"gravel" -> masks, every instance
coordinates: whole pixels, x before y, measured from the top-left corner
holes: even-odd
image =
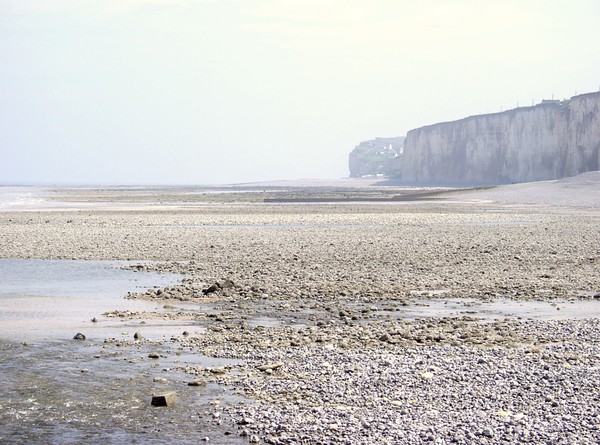
[[[251,401],[215,406],[212,422],[226,424],[250,443],[291,444],[502,443],[596,443],[600,442],[600,325],[597,312],[576,320],[479,319],[475,316],[402,318],[400,308],[415,303],[415,298],[496,300],[592,300],[600,290],[600,215],[595,209],[579,210],[436,202],[425,204],[326,204],[304,205],[227,204],[155,210],[23,212],[0,213],[0,257],[138,260],[135,270],[160,270],[187,274],[181,285],[129,294],[129,298],[155,299],[175,309],[166,317],[161,313],[112,313],[111,317],[138,319],[157,317],[193,319],[204,330],[159,343],[143,336],[106,342],[105,349],[124,351],[145,345],[162,359],[183,351],[236,361],[230,365],[207,369],[181,364],[164,371],[187,373],[187,382],[205,382],[231,388]]]

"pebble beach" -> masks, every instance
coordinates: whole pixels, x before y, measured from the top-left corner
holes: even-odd
[[[109,390],[123,395],[119,409],[128,415],[98,421],[84,400],[79,405],[81,423],[68,421],[77,415],[65,408],[57,408],[65,428],[80,429],[114,444],[126,438],[225,443],[308,444],[522,443],[591,444],[600,442],[600,207],[598,176],[588,175],[579,181],[540,183],[537,189],[524,185],[473,191],[453,191],[422,201],[351,200],[319,198],[319,202],[287,202],[261,202],[229,193],[192,195],[171,190],[151,190],[146,194],[59,190],[51,192],[66,205],[0,211],[0,258],[128,261],[131,270],[181,274],[184,278],[176,285],[129,291],[123,298],[154,302],[156,311],[112,310],[97,314],[95,323],[113,319],[142,327],[157,320],[186,326],[168,338],[137,335],[131,327],[121,336],[67,343],[75,361],[73,379],[107,378],[100,370],[117,357],[124,374],[132,376]],[[32,408],[17,391],[2,404],[0,442],[15,443],[25,436],[17,413]],[[154,407],[142,394],[172,390],[179,397],[174,407]],[[557,316],[532,317],[520,312],[520,305],[530,302],[549,306]],[[3,341],[4,363],[20,357],[29,346]],[[512,309],[501,316],[486,316],[477,305],[502,302]],[[50,443],[56,432],[42,428],[28,442]],[[460,305],[458,312],[446,313],[438,307],[449,302]],[[199,365],[194,356],[203,356],[214,361]],[[89,397],[103,399],[102,385]],[[50,415],[38,406],[39,422]],[[24,385],[37,386],[35,372]],[[129,435],[99,435],[122,430]],[[575,317],[560,316],[569,308]],[[439,308],[428,315],[428,306]]]

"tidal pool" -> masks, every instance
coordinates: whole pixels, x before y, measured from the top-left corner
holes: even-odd
[[[557,320],[600,317],[600,302],[596,299],[565,300],[561,299],[545,301],[533,300],[517,300],[502,298],[490,301],[482,301],[474,299],[444,298],[436,298],[424,299],[420,298],[411,302],[410,306],[400,309],[401,316],[406,318],[427,317],[448,317],[471,316],[487,321],[506,318],[548,320]]]

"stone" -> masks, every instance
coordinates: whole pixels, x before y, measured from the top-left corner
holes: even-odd
[[[224,279],[217,282],[216,281],[215,285],[222,289],[225,289],[230,288],[235,286],[235,283],[230,279]]]
[[[190,386],[201,387],[206,386],[206,382],[201,380],[195,380],[188,382],[188,384],[186,385]]]
[[[163,407],[163,406],[170,407],[175,404],[176,397],[176,393],[172,391],[158,394],[153,394],[151,404],[152,406]]]
[[[86,339],[85,335],[79,332],[72,338],[75,340],[84,340]]]
[[[485,437],[491,438],[494,436],[493,432],[490,428],[486,428],[481,431],[481,435]]]
[[[420,377],[425,380],[429,380],[433,378],[433,374],[431,372],[427,371],[420,374]]]
[[[213,293],[219,290],[220,288],[217,282],[216,284],[213,284],[207,288],[203,289],[202,292],[205,295],[209,295],[207,294]]]
[[[148,358],[155,359],[161,358],[159,354],[155,352],[152,352],[148,354]]]
[[[278,369],[283,366],[283,362],[277,362],[275,363],[262,365],[257,367],[258,370],[264,372],[270,370],[272,371]]]
[[[143,338],[142,334],[138,332],[135,332],[133,337],[134,337],[135,340],[139,340]]]
[[[393,342],[393,338],[392,337],[389,333],[384,333],[386,334],[382,334],[379,338],[380,341],[385,342]]]

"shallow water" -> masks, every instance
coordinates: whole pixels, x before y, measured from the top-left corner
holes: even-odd
[[[43,194],[43,189],[36,187],[24,187],[0,186],[0,212],[4,211],[25,210],[42,206],[45,201]]]
[[[163,287],[175,284],[182,279],[180,275],[145,272],[135,272],[121,268],[126,262],[49,260],[0,259],[0,338],[16,341],[33,341],[48,339],[72,338],[75,333],[82,332],[89,336],[99,335],[110,336],[121,330],[126,325],[116,320],[108,320],[100,315],[105,312],[115,310],[151,311],[158,309],[155,303],[123,299],[127,292],[139,291],[157,286]],[[152,324],[142,327],[150,332]],[[93,317],[99,319],[98,323],[90,322]]]
[[[202,438],[209,437],[212,443],[245,443],[234,428],[213,424],[211,414],[216,410],[211,402],[234,403],[240,400],[227,389],[213,383],[201,388],[189,387],[185,382],[192,379],[179,372],[165,372],[163,367],[177,365],[172,359],[154,361],[146,358],[149,349],[156,348],[141,345],[139,349],[125,348],[117,353],[103,352],[102,346],[73,341],[47,344],[43,347],[0,344],[0,368],[3,378],[3,396],[0,402],[0,444],[40,443],[73,444],[84,443],[100,444],[147,443],[202,443]],[[151,394],[175,390],[178,399],[173,407],[165,408],[151,407]],[[154,382],[155,377],[166,378],[165,382]],[[161,355],[169,355],[168,351],[161,351]]]
[[[509,299],[499,299],[492,301],[482,301],[471,299],[455,299],[433,298],[416,300],[409,306],[399,310],[402,316],[409,318],[424,317],[454,317],[466,315],[487,320],[491,320],[507,318],[515,318],[549,320],[574,319],[581,318],[600,318],[600,301],[596,300],[521,301]]]
[[[143,325],[136,321],[123,321],[102,317],[101,313],[117,309],[124,310],[152,311],[161,310],[154,302],[122,299],[127,292],[158,286],[169,286],[179,281],[181,276],[119,269],[123,262],[44,260],[15,260],[1,259],[0,264],[0,373],[2,377],[2,397],[0,401],[0,443],[12,444],[83,443],[198,443],[208,436],[213,443],[246,443],[236,432],[212,422],[215,406],[210,402],[237,403],[240,399],[229,390],[213,383],[201,388],[188,387],[186,382],[193,378],[180,370],[188,366],[213,367],[237,365],[236,361],[215,358],[180,350],[167,339],[182,332],[182,321],[149,321]],[[151,393],[167,391],[177,392],[177,402],[173,408],[157,408],[150,405]],[[165,341],[142,341],[136,344],[122,347],[115,343],[105,344],[104,337],[131,340],[135,330],[146,338]],[[86,334],[86,341],[76,341],[71,338],[78,330]],[[159,360],[148,359],[149,352],[159,352]],[[185,326],[187,331],[202,330],[197,326]],[[156,377],[165,378],[166,382],[154,382]],[[99,318],[97,323],[90,322],[93,317]]]

